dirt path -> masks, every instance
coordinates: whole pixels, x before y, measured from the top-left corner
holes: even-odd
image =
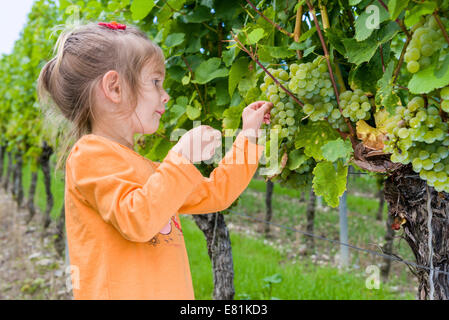
[[[3,189],[0,189],[0,299],[6,300],[27,299],[49,299],[53,300],[64,299],[73,299],[71,291],[67,289],[66,280],[71,278],[69,274],[65,272],[64,258],[59,257],[54,248],[50,234],[54,234],[54,224],[49,226],[46,237],[41,238],[41,224],[40,219],[43,215],[38,211],[28,227],[25,222],[28,213],[27,209],[19,209],[10,194],[6,194]]]

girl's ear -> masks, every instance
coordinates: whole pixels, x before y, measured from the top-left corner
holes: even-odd
[[[121,102],[122,98],[122,91],[120,83],[120,79],[119,75],[117,71],[111,70],[106,73],[103,77],[101,83],[101,88],[103,92],[107,99],[108,99],[112,102],[118,104]]]

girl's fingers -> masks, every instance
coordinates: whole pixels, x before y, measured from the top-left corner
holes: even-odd
[[[258,110],[261,107],[266,103],[269,103],[266,101],[258,101],[254,102],[248,105],[247,108],[254,110]]]

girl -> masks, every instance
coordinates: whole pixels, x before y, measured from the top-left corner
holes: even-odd
[[[203,177],[193,163],[211,158],[221,141],[221,133],[207,126],[201,126],[188,131],[168,153],[163,162],[155,163],[133,151],[133,138],[135,133],[150,134],[156,132],[166,104],[170,98],[162,86],[165,74],[163,51],[148,39],[144,33],[133,27],[121,25],[114,22],[82,25],[71,31],[63,32],[57,42],[57,55],[43,67],[38,81],[40,97],[52,101],[72,124],[77,141],[72,147],[65,163],[65,206],[66,228],[71,266],[74,299],[195,299],[179,214],[198,214],[216,212],[228,208],[245,189],[256,171],[264,147],[255,143],[262,122],[269,122],[271,103],[260,101],[251,104],[245,108],[242,115],[243,127],[232,147],[208,178]]]

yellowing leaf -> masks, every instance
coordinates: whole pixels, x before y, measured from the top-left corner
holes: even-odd
[[[366,147],[372,149],[377,150],[381,150],[385,147],[383,142],[385,138],[385,134],[381,129],[374,128],[367,124],[364,120],[359,120],[356,125],[357,136],[363,143]]]

